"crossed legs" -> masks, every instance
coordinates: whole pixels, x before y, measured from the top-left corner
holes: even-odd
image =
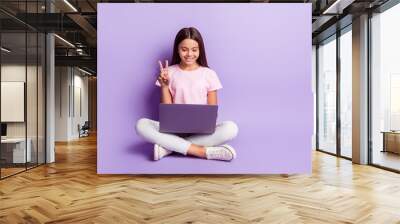
[[[149,142],[159,145],[166,149],[180,153],[184,155],[191,155],[202,158],[206,158],[206,147],[218,146],[236,137],[238,133],[238,127],[234,122],[230,121],[225,121],[216,125],[216,131],[212,134],[204,134],[192,135],[188,137],[184,138],[173,134],[159,132],[159,123],[160,122],[145,118],[142,118],[137,121],[136,126],[136,132],[145,139]]]

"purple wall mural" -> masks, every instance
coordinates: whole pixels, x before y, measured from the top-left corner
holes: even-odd
[[[311,173],[311,141],[313,129],[313,103],[311,81],[311,4],[189,4],[98,4],[98,160],[97,169],[99,174],[244,174]],[[169,156],[158,161],[152,161],[152,145],[146,142],[135,133],[135,123],[141,116],[158,120],[159,89],[154,84],[159,71],[158,60],[171,60],[173,41],[180,28],[194,26],[202,33],[210,68],[216,71],[224,88],[218,92],[219,110],[218,121],[234,120],[240,128],[237,138],[229,143],[236,149],[238,157],[231,162],[214,161],[180,156]]]

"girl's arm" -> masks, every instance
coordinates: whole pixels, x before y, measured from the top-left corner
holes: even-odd
[[[217,105],[217,90],[213,90],[215,91],[209,91],[207,95],[207,101],[208,105]]]
[[[168,104],[172,104],[172,97],[170,92],[168,86],[162,86],[160,87],[161,91],[161,103]]]

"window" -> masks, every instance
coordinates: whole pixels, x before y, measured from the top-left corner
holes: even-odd
[[[336,36],[333,36],[318,46],[318,52],[318,114],[318,149],[332,153],[336,153]]]
[[[352,158],[352,37],[351,26],[349,26],[343,30],[340,39],[340,123],[340,137],[341,141],[340,154],[345,157]]]
[[[379,14],[374,14],[371,20],[371,70],[371,115],[371,122],[372,151],[371,158],[373,164],[397,170],[400,170],[400,82],[400,65],[399,61],[400,43],[400,32],[398,32],[398,26],[400,19],[400,5],[397,5]]]

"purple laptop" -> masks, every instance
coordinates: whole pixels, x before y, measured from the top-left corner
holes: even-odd
[[[209,105],[187,104],[159,104],[159,112],[160,132],[169,133],[177,133],[200,134],[212,134],[215,130],[217,117],[218,105]]]

